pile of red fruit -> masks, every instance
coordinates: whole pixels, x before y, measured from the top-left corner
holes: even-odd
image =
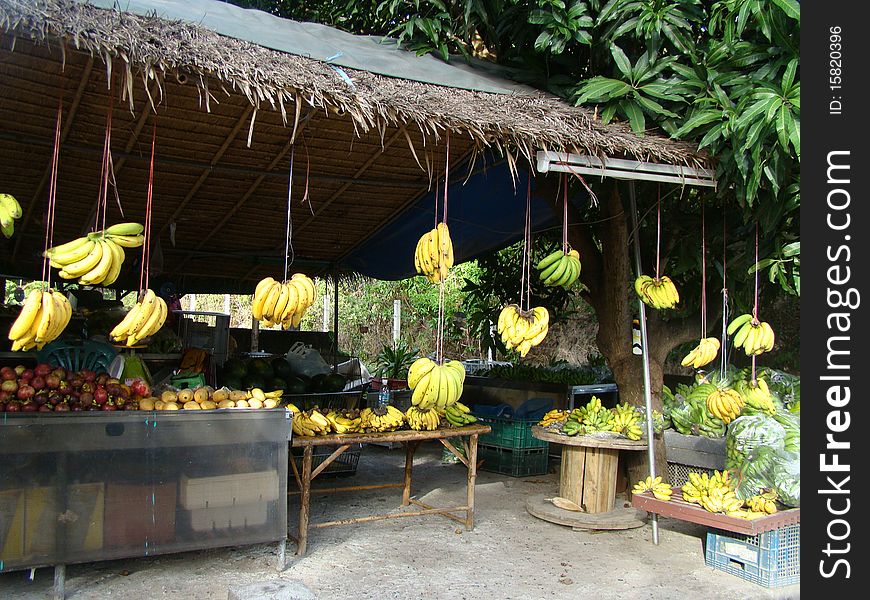
[[[137,379],[127,385],[105,373],[99,373],[89,370],[71,371],[41,362],[31,369],[21,365],[14,367],[5,366],[0,369],[0,412],[59,412],[137,410],[140,399],[152,397],[150,386],[143,380]]]

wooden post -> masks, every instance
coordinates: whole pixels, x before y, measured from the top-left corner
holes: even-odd
[[[474,498],[476,478],[477,458],[478,434],[472,434],[469,441],[468,464],[467,495],[466,529],[470,531],[474,529]]]
[[[403,493],[402,506],[406,506],[410,503],[412,471],[415,448],[415,443],[410,441],[405,443],[406,449],[406,459],[404,471],[404,478]]]
[[[259,349],[259,343],[258,339],[259,329],[259,321],[252,317],[251,340],[251,352],[257,352]]]
[[[307,541],[310,512],[310,493],[312,464],[313,446],[305,446],[303,454],[302,483],[303,487],[300,500],[300,509],[299,530],[296,556],[304,556],[307,549]]]

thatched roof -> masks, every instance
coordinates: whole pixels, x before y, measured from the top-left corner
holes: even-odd
[[[283,264],[284,226],[290,156],[295,155],[293,198],[303,198],[307,170],[309,203],[293,205],[295,257],[334,265],[429,188],[433,173],[443,173],[446,131],[451,131],[451,166],[469,165],[473,156],[487,149],[506,157],[511,164],[541,148],[698,166],[707,162],[693,147],[655,135],[637,136],[624,124],[601,125],[589,110],[571,106],[546,93],[496,94],[451,88],[348,69],[352,87],[329,64],[223,36],[197,24],[126,13],[66,0],[0,0],[0,182],[26,205],[21,234],[1,247],[12,250],[7,260],[0,259],[0,272],[36,273],[35,268],[20,268],[21,262],[36,262],[43,238],[39,225],[45,198],[58,99],[62,97],[64,110],[56,239],[72,238],[89,228],[97,195],[109,93],[107,78],[112,78],[114,168],[125,218],[142,219],[154,109],[158,126],[154,225],[160,235],[164,272],[178,279],[215,275],[215,268],[242,288]],[[112,199],[109,218],[120,216]],[[169,238],[170,224],[175,224],[174,246]]]

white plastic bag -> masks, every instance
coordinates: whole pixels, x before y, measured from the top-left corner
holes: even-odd
[[[302,375],[310,378],[320,374],[327,374],[331,372],[331,368],[322,357],[318,351],[307,345],[301,342],[296,342],[287,352],[286,357],[295,375]]]

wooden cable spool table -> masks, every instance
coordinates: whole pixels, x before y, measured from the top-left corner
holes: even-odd
[[[491,432],[489,425],[469,425],[463,427],[438,429],[433,431],[421,431],[405,430],[381,433],[336,434],[312,437],[292,436],[291,446],[303,448],[301,474],[291,456],[290,463],[298,488],[301,496],[299,519],[298,538],[291,537],[297,544],[297,557],[306,554],[309,528],[321,528],[395,518],[437,514],[462,523],[468,531],[474,527],[474,492],[477,468],[477,444],[479,436]],[[403,483],[397,483],[312,489],[311,483],[326,467],[355,443],[402,443],[406,449]],[[433,507],[411,497],[411,479],[414,455],[419,443],[436,439],[455,455],[468,469],[466,500],[464,505],[444,507]],[[310,524],[310,497],[312,493],[328,493],[378,489],[403,488],[401,506],[416,505],[421,510],[374,515]],[[316,467],[312,469],[313,447],[325,445],[338,445],[334,452]],[[459,452],[449,438],[460,438],[465,452]],[[454,512],[465,512],[464,518],[457,516]]]
[[[630,507],[616,507],[616,489],[619,451],[641,451],[647,448],[647,441],[591,436],[568,436],[551,432],[540,426],[531,426],[533,438],[562,445],[562,451],[559,496],[568,500],[581,507],[583,511],[573,511],[556,507],[542,494],[529,497],[526,507],[528,512],[538,518],[579,529],[625,529],[643,526],[646,521],[646,512]]]

